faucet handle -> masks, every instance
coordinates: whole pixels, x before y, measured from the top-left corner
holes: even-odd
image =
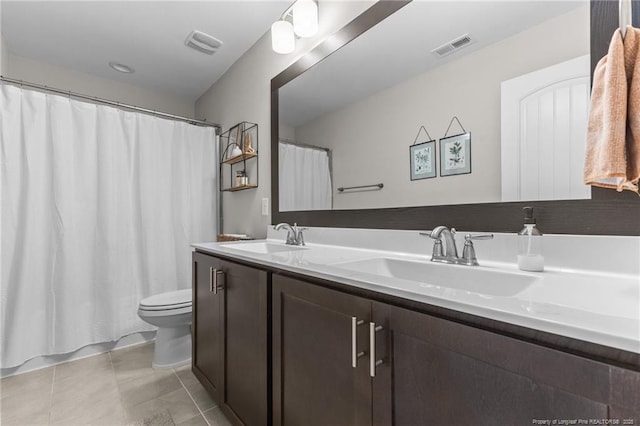
[[[440,238],[436,238],[434,242],[432,254],[432,259],[434,258],[443,257],[444,255],[442,241]]]
[[[306,227],[297,227],[296,230],[297,228],[296,236],[297,244],[300,245],[304,246],[305,244],[303,231],[308,230],[308,228]]]
[[[478,265],[477,259],[474,247],[472,242],[470,239],[465,241],[465,244],[463,250],[462,258],[462,262],[467,265],[474,266]]]
[[[437,237],[434,236],[432,231],[428,231],[430,232],[419,232],[419,235],[424,236],[438,240],[439,239],[441,238]]]
[[[474,246],[473,244],[473,240],[488,240],[494,238],[494,234],[465,234],[465,242],[463,250],[462,260],[464,264],[468,265],[477,266],[478,264]]]
[[[432,254],[432,259],[435,258],[443,257],[444,255],[443,246],[441,238],[439,237],[434,236],[432,232],[420,232],[419,235],[429,237],[435,240],[434,241],[434,242]]]
[[[465,244],[472,241],[473,240],[487,240],[492,239],[494,238],[494,234],[466,234],[465,237]]]

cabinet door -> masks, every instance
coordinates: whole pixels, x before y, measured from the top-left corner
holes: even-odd
[[[273,385],[274,425],[371,425],[371,381],[368,375],[368,359],[367,355],[357,358],[357,368],[352,367],[352,317],[364,322],[356,327],[356,353],[367,351],[370,302],[364,299],[275,274],[273,280]]]
[[[373,321],[384,327],[377,340],[376,357],[387,361],[377,367],[377,373],[372,383],[373,395],[373,425],[415,425],[419,424],[454,425],[532,424],[534,419],[608,419],[609,370],[607,365],[456,323],[375,302],[372,308]]]
[[[219,294],[213,292],[213,282],[216,277],[216,270],[220,270],[220,261],[214,257],[195,252],[193,258],[192,271],[193,275],[192,334],[192,366],[193,372],[214,399],[218,401],[218,395],[220,391],[222,377],[221,370],[222,348],[223,342],[220,325],[221,317],[221,305]]]
[[[223,274],[222,287],[219,292],[223,306],[221,310],[221,331],[225,345],[223,349],[222,382],[222,391],[219,395],[219,403],[223,411],[234,424],[256,426],[267,425],[270,411],[268,407],[268,345],[267,341],[269,325],[268,308],[268,295],[269,291],[266,272],[261,270],[226,261],[219,261]]]

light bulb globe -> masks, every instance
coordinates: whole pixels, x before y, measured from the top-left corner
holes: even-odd
[[[280,20],[273,23],[271,27],[272,47],[273,51],[281,54],[285,54],[293,52],[295,48],[295,37],[292,24],[284,20]]]
[[[295,34],[301,37],[312,37],[318,32],[318,6],[314,0],[298,0],[293,6],[292,10],[293,20],[293,27]]]

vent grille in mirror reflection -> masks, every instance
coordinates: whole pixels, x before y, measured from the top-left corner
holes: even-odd
[[[431,51],[434,54],[441,57],[446,56],[450,54],[456,50],[469,45],[473,41],[468,33],[464,35],[459,37],[446,43]]]

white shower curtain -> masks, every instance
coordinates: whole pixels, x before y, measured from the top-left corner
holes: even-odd
[[[190,242],[212,240],[216,234],[216,183],[215,136],[212,128],[205,128],[23,89],[3,84],[0,88],[1,254],[1,368],[14,367],[33,357],[69,352],[93,343],[112,341],[130,333],[153,329],[137,317],[136,310],[140,299],[153,294],[191,287]]]
[[[326,210],[332,208],[332,188],[328,152],[315,148],[310,148],[284,143],[279,143],[279,209],[283,211],[306,210]]]

